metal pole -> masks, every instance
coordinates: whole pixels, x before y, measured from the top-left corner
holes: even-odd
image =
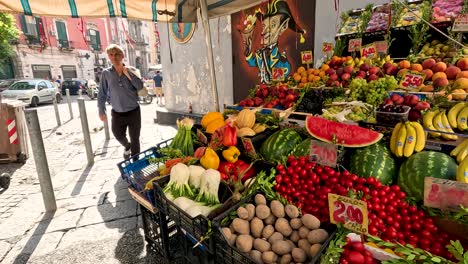
[[[54,108],[57,124],[57,126],[61,126],[61,123],[60,116],[57,103],[57,99],[55,95],[53,99]]]
[[[69,89],[66,89],[66,93],[67,101],[69,109],[70,115],[70,119],[73,119],[73,114],[70,95]]]
[[[87,116],[84,99],[82,98],[78,98],[78,103],[83,133],[87,157],[88,161],[88,165],[92,165],[94,162],[94,153],[93,153],[91,141],[89,129]]]
[[[43,199],[46,211],[55,211],[57,207],[52,183],[48,164],[41,131],[40,124],[38,119],[37,110],[33,109],[29,109],[25,111],[26,119],[28,130],[30,137],[32,148],[33,155],[40,184]]]
[[[106,119],[104,122],[105,138],[107,140],[111,139],[110,138],[109,127],[107,116]]]
[[[214,100],[215,106],[215,111],[219,111],[220,110],[219,103],[216,77],[214,60],[212,44],[210,27],[208,15],[207,2],[206,0],[200,0],[201,6],[201,14],[204,27],[205,31],[205,38],[207,47],[208,59],[209,66],[210,70],[212,88],[212,92]]]

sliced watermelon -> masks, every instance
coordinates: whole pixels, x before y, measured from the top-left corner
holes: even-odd
[[[345,124],[314,116],[308,116],[306,119],[306,127],[309,133],[314,137],[322,141],[336,144],[354,148],[368,146],[377,143],[383,136],[383,134],[364,128],[354,125]]]

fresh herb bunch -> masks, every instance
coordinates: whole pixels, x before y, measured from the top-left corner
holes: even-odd
[[[160,157],[158,158],[150,158],[148,159],[150,163],[155,164],[164,163],[165,161],[177,158],[181,158],[185,157],[180,149],[176,149],[169,147],[164,147],[166,148],[162,148],[157,151]]]
[[[337,231],[335,238],[331,240],[327,249],[320,259],[320,264],[336,264],[340,263],[341,256],[344,251],[343,247],[347,244],[346,237],[346,236],[351,232],[343,227],[344,226],[339,225]]]

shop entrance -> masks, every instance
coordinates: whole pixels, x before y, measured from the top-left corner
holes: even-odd
[[[51,69],[50,65],[32,65],[33,77],[33,78],[38,79],[48,79],[50,80],[52,78],[51,73]]]

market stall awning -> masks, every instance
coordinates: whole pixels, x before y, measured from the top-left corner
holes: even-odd
[[[156,21],[183,22],[195,22],[197,19],[197,10],[199,6],[198,0],[67,0],[0,0],[0,12],[15,13],[23,13],[27,15],[31,15],[61,17],[118,17]],[[208,12],[210,18],[231,14],[258,4],[263,0],[207,0]]]

